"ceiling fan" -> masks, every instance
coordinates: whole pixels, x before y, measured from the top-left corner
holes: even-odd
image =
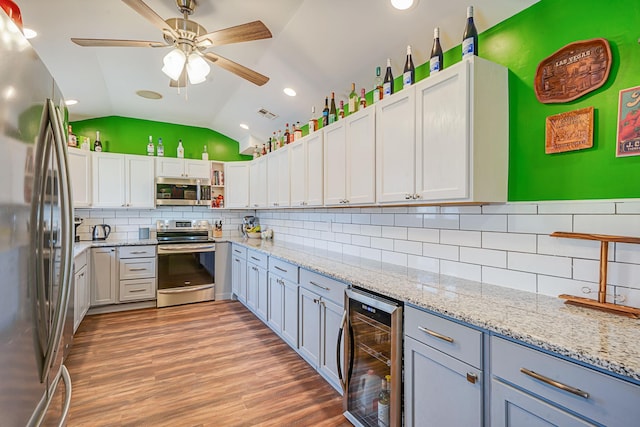
[[[185,87],[188,79],[191,84],[204,82],[210,70],[209,65],[206,60],[259,86],[264,85],[270,78],[212,52],[205,52],[208,48],[221,45],[269,38],[273,37],[268,28],[259,20],[208,33],[205,28],[194,21],[188,19],[197,5],[196,0],[176,0],[176,4],[183,17],[164,20],[145,3],[141,0],[121,0],[162,31],[164,42],[137,40],[70,38],[73,42],[81,46],[90,47],[168,47],[173,48],[164,58],[162,71],[171,78],[171,87]]]

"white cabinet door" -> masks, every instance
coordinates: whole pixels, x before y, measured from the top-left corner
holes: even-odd
[[[125,192],[126,172],[124,155],[111,153],[94,153],[92,157],[92,165],[93,207],[100,208],[116,208],[125,207],[126,201]]]
[[[376,183],[377,202],[402,202],[413,199],[415,182],[414,162],[415,156],[415,88],[410,88],[382,100],[376,104]]]
[[[226,186],[225,205],[228,208],[249,208],[249,162],[231,162],[225,164],[225,188]]]
[[[307,198],[307,157],[305,139],[296,142],[289,147],[290,157],[290,205],[293,207],[303,206]]]
[[[75,291],[74,298],[74,322],[73,331],[75,332],[83,319],[89,307],[88,299],[90,294],[88,287],[89,280],[88,279],[88,268],[85,266],[76,272],[74,277],[75,281],[74,286]]]
[[[72,188],[73,200],[73,204],[75,208],[90,207],[92,202],[92,186],[91,165],[92,157],[90,151],[69,148],[68,153],[70,180]]]
[[[175,158],[155,157],[156,167],[156,176],[161,177],[180,178],[184,178],[184,159]]]
[[[234,255],[232,259],[232,291],[236,296],[240,302],[247,306],[247,269],[246,260],[238,256]]]
[[[416,86],[416,154],[415,158],[416,178],[416,192],[422,200],[466,199],[469,195],[469,163],[470,87],[470,61],[463,61],[458,66],[447,69],[425,80]],[[485,108],[491,108],[488,104]]]
[[[340,328],[343,315],[343,307],[325,299],[320,300],[321,318],[321,325],[320,336],[321,338],[319,364],[318,370],[338,391],[342,391],[337,369],[338,360],[343,361],[342,351],[338,359],[337,346],[338,335]],[[343,366],[341,364],[341,371],[344,372]]]
[[[183,159],[184,163],[184,174],[186,178],[190,178],[211,179],[211,163],[205,160]]]
[[[267,322],[270,327],[279,335],[282,335],[283,323],[284,282],[283,279],[269,272],[268,277],[268,299]]]
[[[318,366],[320,351],[320,319],[319,296],[303,287],[299,287],[299,302],[298,307],[299,311],[298,320],[299,336],[298,347],[300,355],[314,368]]]
[[[91,265],[90,269],[91,273],[91,306],[95,306],[115,303],[118,301],[117,290],[118,277],[116,275],[116,251],[114,247],[105,247],[103,248],[95,248],[91,249]]]
[[[346,172],[347,196],[348,204],[373,204],[375,200],[375,160],[376,156],[375,147],[375,108],[368,108],[348,117],[346,121],[347,159]]]
[[[269,186],[277,187],[277,198],[275,201],[277,207],[286,207],[290,206],[290,171],[289,148],[285,147],[271,153],[271,154],[277,161],[277,178],[276,182],[269,182]]]
[[[283,280],[282,319],[282,327],[281,334],[282,338],[290,344],[294,349],[298,349],[298,284],[287,280]]]
[[[306,195],[305,206],[323,206],[323,200],[323,132],[316,132],[305,138],[304,142],[306,149]],[[291,206],[296,206],[292,201]]]
[[[347,147],[345,121],[332,125],[323,130],[324,140],[324,201],[325,205],[344,205],[347,199],[346,186],[347,177],[346,172],[346,165],[348,152]]]
[[[265,322],[267,321],[268,303],[268,289],[267,270],[257,266],[258,271],[257,280],[257,293],[256,310],[256,314],[259,318]]]
[[[247,269],[246,280],[247,286],[246,305],[252,312],[257,313],[258,297],[259,275],[260,275],[259,268],[255,265],[251,263],[247,263]]]
[[[125,155],[125,162],[126,186],[126,203],[127,207],[138,208],[155,208],[155,194],[154,159],[150,157]]]
[[[250,165],[250,174],[249,179],[250,189],[249,196],[251,208],[260,208],[267,207],[267,157],[265,156],[252,161]]]

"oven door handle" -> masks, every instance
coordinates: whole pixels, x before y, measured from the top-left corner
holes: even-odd
[[[172,247],[170,246],[166,247],[158,246],[158,254],[169,253],[182,253],[205,252],[211,252],[215,251],[215,244],[209,245],[186,247],[184,246],[176,247]]]
[[[200,286],[185,288],[170,289],[166,289],[158,290],[158,293],[167,294],[176,294],[190,292],[194,292],[213,288],[215,284],[207,284],[209,285],[204,285]]]

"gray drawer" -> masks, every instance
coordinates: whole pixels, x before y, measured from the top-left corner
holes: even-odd
[[[482,332],[429,313],[413,307],[407,306],[405,310],[405,334],[419,341],[470,365],[482,370]]]
[[[269,257],[269,272],[293,283],[298,283],[298,266],[273,257]]]
[[[141,258],[121,259],[119,264],[120,266],[120,273],[119,277],[121,280],[147,278],[156,278],[156,257],[152,258]]]
[[[120,294],[119,299],[121,302],[138,300],[156,299],[156,278],[151,278],[149,279],[137,279],[120,281]]]
[[[247,250],[247,262],[251,263],[260,267],[266,270],[268,266],[268,256],[267,254],[252,250]]]
[[[239,257],[243,259],[246,259],[247,253],[247,249],[244,247],[233,243],[232,248],[232,255],[235,256]]]
[[[122,246],[118,248],[118,254],[119,258],[133,258],[152,257],[156,256],[156,245],[144,245],[142,246]]]
[[[613,377],[525,346],[492,335],[491,340],[491,369],[493,376],[497,377],[540,396],[554,403],[607,426],[628,426],[630,421],[640,419],[640,387]],[[563,385],[573,387],[575,393],[562,389]],[[587,393],[588,397],[578,395],[578,390]],[[556,381],[556,385],[549,384],[546,380]],[[531,374],[540,376],[535,379]]]
[[[319,295],[336,303],[342,308],[344,305],[344,293],[348,286],[346,284],[336,280],[308,270],[300,269],[300,285],[305,288]]]

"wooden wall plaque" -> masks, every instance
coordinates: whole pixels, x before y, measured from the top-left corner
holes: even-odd
[[[607,80],[611,67],[611,51],[607,39],[598,38],[594,39],[570,43],[539,63],[534,80],[534,87],[537,99],[542,103],[560,103],[572,101],[602,86]]]
[[[593,135],[594,107],[588,107],[586,108],[567,112],[552,116],[547,117],[546,122],[546,134],[545,153],[550,154],[585,149],[593,146]]]

